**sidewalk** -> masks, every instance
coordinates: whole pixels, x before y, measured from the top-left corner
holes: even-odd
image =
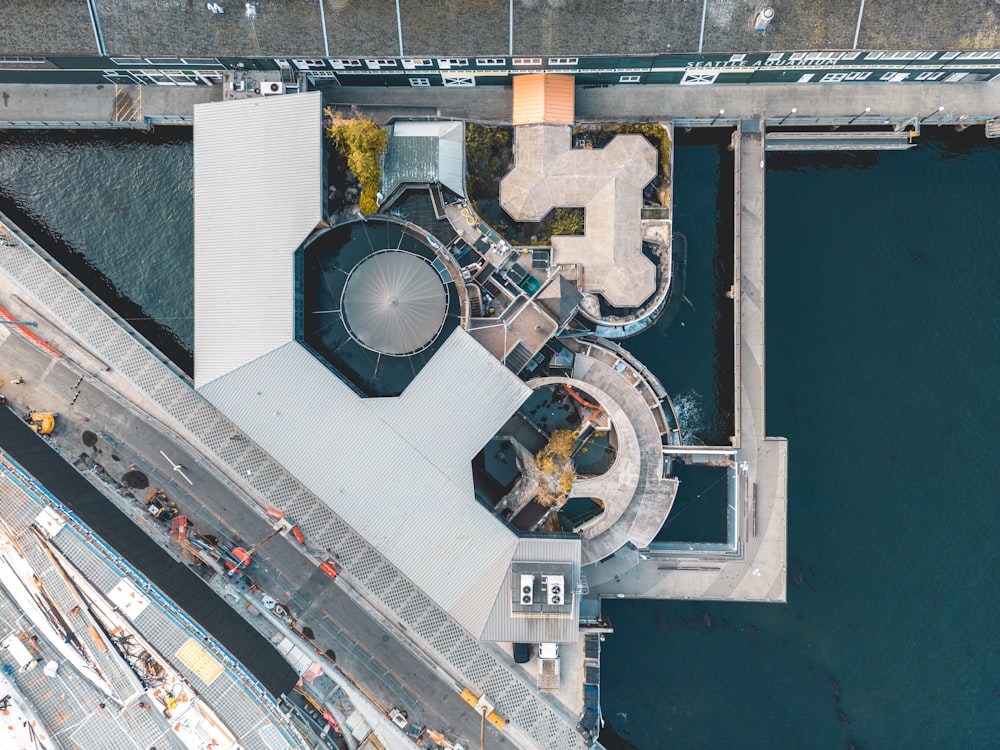
[[[35,121],[101,122],[116,120],[116,86],[112,84],[7,84],[0,84],[0,121],[14,122]],[[119,87],[135,98],[141,87],[141,107],[136,106],[143,117],[192,117],[195,104],[223,99],[221,86],[147,86]]]
[[[884,118],[901,119],[934,114],[932,122],[955,121],[963,117],[990,117],[1000,115],[1000,83],[993,82],[965,84],[777,84],[682,86],[678,85],[620,86],[576,90],[576,120],[716,119],[722,123],[734,120],[787,117],[785,125],[807,124],[818,118],[851,118],[872,109],[860,122],[872,124]],[[449,88],[345,87],[326,85],[320,87],[331,107],[345,109],[354,104],[381,123],[392,117],[473,119],[488,122],[511,122],[512,96],[510,87]],[[115,85],[33,84],[0,84],[0,121],[107,121],[115,119]],[[222,100],[221,86],[142,86],[141,114],[146,117],[192,117],[195,104]],[[127,87],[133,93],[141,87]],[[946,108],[938,116],[938,106]]]
[[[838,117],[851,118],[872,107],[864,122],[876,122],[881,118],[902,119],[936,113],[939,106],[945,106],[941,119],[957,121],[961,116],[1000,116],[1000,84],[994,82],[965,84],[774,84],[682,86],[678,85],[622,86],[576,90],[576,120],[713,119],[724,109],[720,122],[763,118],[779,119],[798,111],[784,123],[791,126],[820,118]],[[355,87],[321,87],[330,103],[347,107],[354,104],[376,119],[384,121],[397,107],[405,117],[446,117],[510,123],[513,97],[510,88],[494,86],[470,89]]]

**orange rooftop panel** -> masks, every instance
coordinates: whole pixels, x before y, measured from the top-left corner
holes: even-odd
[[[540,73],[514,76],[513,82],[513,125],[538,124],[573,125],[575,113],[575,78],[570,75]]]

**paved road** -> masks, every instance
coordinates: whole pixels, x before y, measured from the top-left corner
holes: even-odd
[[[581,122],[591,120],[701,119],[723,125],[738,119],[785,118],[785,126],[807,125],[819,118],[860,116],[855,124],[881,125],[887,117],[894,120],[931,115],[928,124],[955,121],[963,117],[1000,116],[1000,82],[946,85],[909,83],[893,84],[781,84],[682,86],[677,85],[615,86],[599,89],[576,89],[576,119]],[[494,122],[510,122],[512,109],[511,91],[508,87],[452,88],[423,88],[343,87],[321,86],[329,104],[346,108],[353,104],[380,121],[395,117],[449,117]],[[0,121],[64,120],[69,121],[103,121],[114,117],[114,86],[60,84],[7,84],[0,84],[4,105],[0,111]],[[192,115],[195,103],[222,100],[221,87],[142,86],[142,115]]]
[[[576,120],[582,120],[713,119],[724,108],[719,124],[740,119],[757,119],[763,116],[778,119],[790,115],[784,125],[807,124],[817,118],[841,117],[852,118],[871,106],[871,112],[855,124],[877,124],[888,118],[904,118],[935,113],[940,105],[946,107],[939,118],[936,114],[930,122],[962,117],[1000,115],[1000,82],[947,85],[921,84],[782,84],[682,86],[678,85],[620,86],[597,89],[576,88]],[[355,104],[375,118],[386,119],[396,107],[403,116],[439,116],[488,121],[510,122],[513,98],[509,88],[485,87],[476,89],[332,87],[322,87],[329,103],[347,106]]]
[[[27,343],[23,338],[2,327],[0,334],[0,379],[7,381],[2,390],[18,414],[30,408],[54,411],[59,416],[55,445],[70,461],[85,453],[117,480],[133,467],[149,476],[151,483],[164,489],[199,529],[225,537],[238,533],[247,544],[263,539],[271,530],[267,523],[232,493],[200,459],[175,442],[144,416],[140,416],[94,383],[71,362],[56,360]],[[365,610],[346,587],[332,581],[316,567],[315,560],[305,555],[294,540],[278,536],[261,547],[252,574],[275,599],[288,602],[292,611],[300,618],[299,626],[312,627],[318,651],[334,650],[339,667],[385,710],[395,707],[405,710],[413,722],[444,730],[467,747],[478,746],[480,720],[460,698],[453,683],[415,655]],[[505,746],[506,738],[490,725],[488,747]],[[160,455],[161,450],[182,466],[190,484]],[[134,516],[141,525],[150,526],[149,517],[135,505]],[[24,385],[9,385],[17,374],[25,380]],[[92,437],[85,432],[100,436],[94,445]]]

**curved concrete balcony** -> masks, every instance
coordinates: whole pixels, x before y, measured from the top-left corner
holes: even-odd
[[[676,494],[677,480],[663,477],[662,443],[660,425],[653,412],[661,406],[649,404],[638,386],[637,373],[620,359],[621,367],[583,352],[577,353],[571,377],[544,377],[529,381],[528,385],[535,388],[551,384],[564,383],[582,390],[595,399],[607,412],[618,437],[617,458],[610,470],[599,476],[578,480],[573,486],[572,497],[594,497],[604,504],[604,513],[580,531],[582,542],[582,565],[593,563],[611,554],[629,542],[641,548],[651,543],[667,517]],[[607,350],[599,350],[602,355],[615,356]]]

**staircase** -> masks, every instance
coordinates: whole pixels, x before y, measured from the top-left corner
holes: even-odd
[[[506,366],[517,375],[525,367],[532,357],[531,353],[520,340],[506,357],[505,362]]]

